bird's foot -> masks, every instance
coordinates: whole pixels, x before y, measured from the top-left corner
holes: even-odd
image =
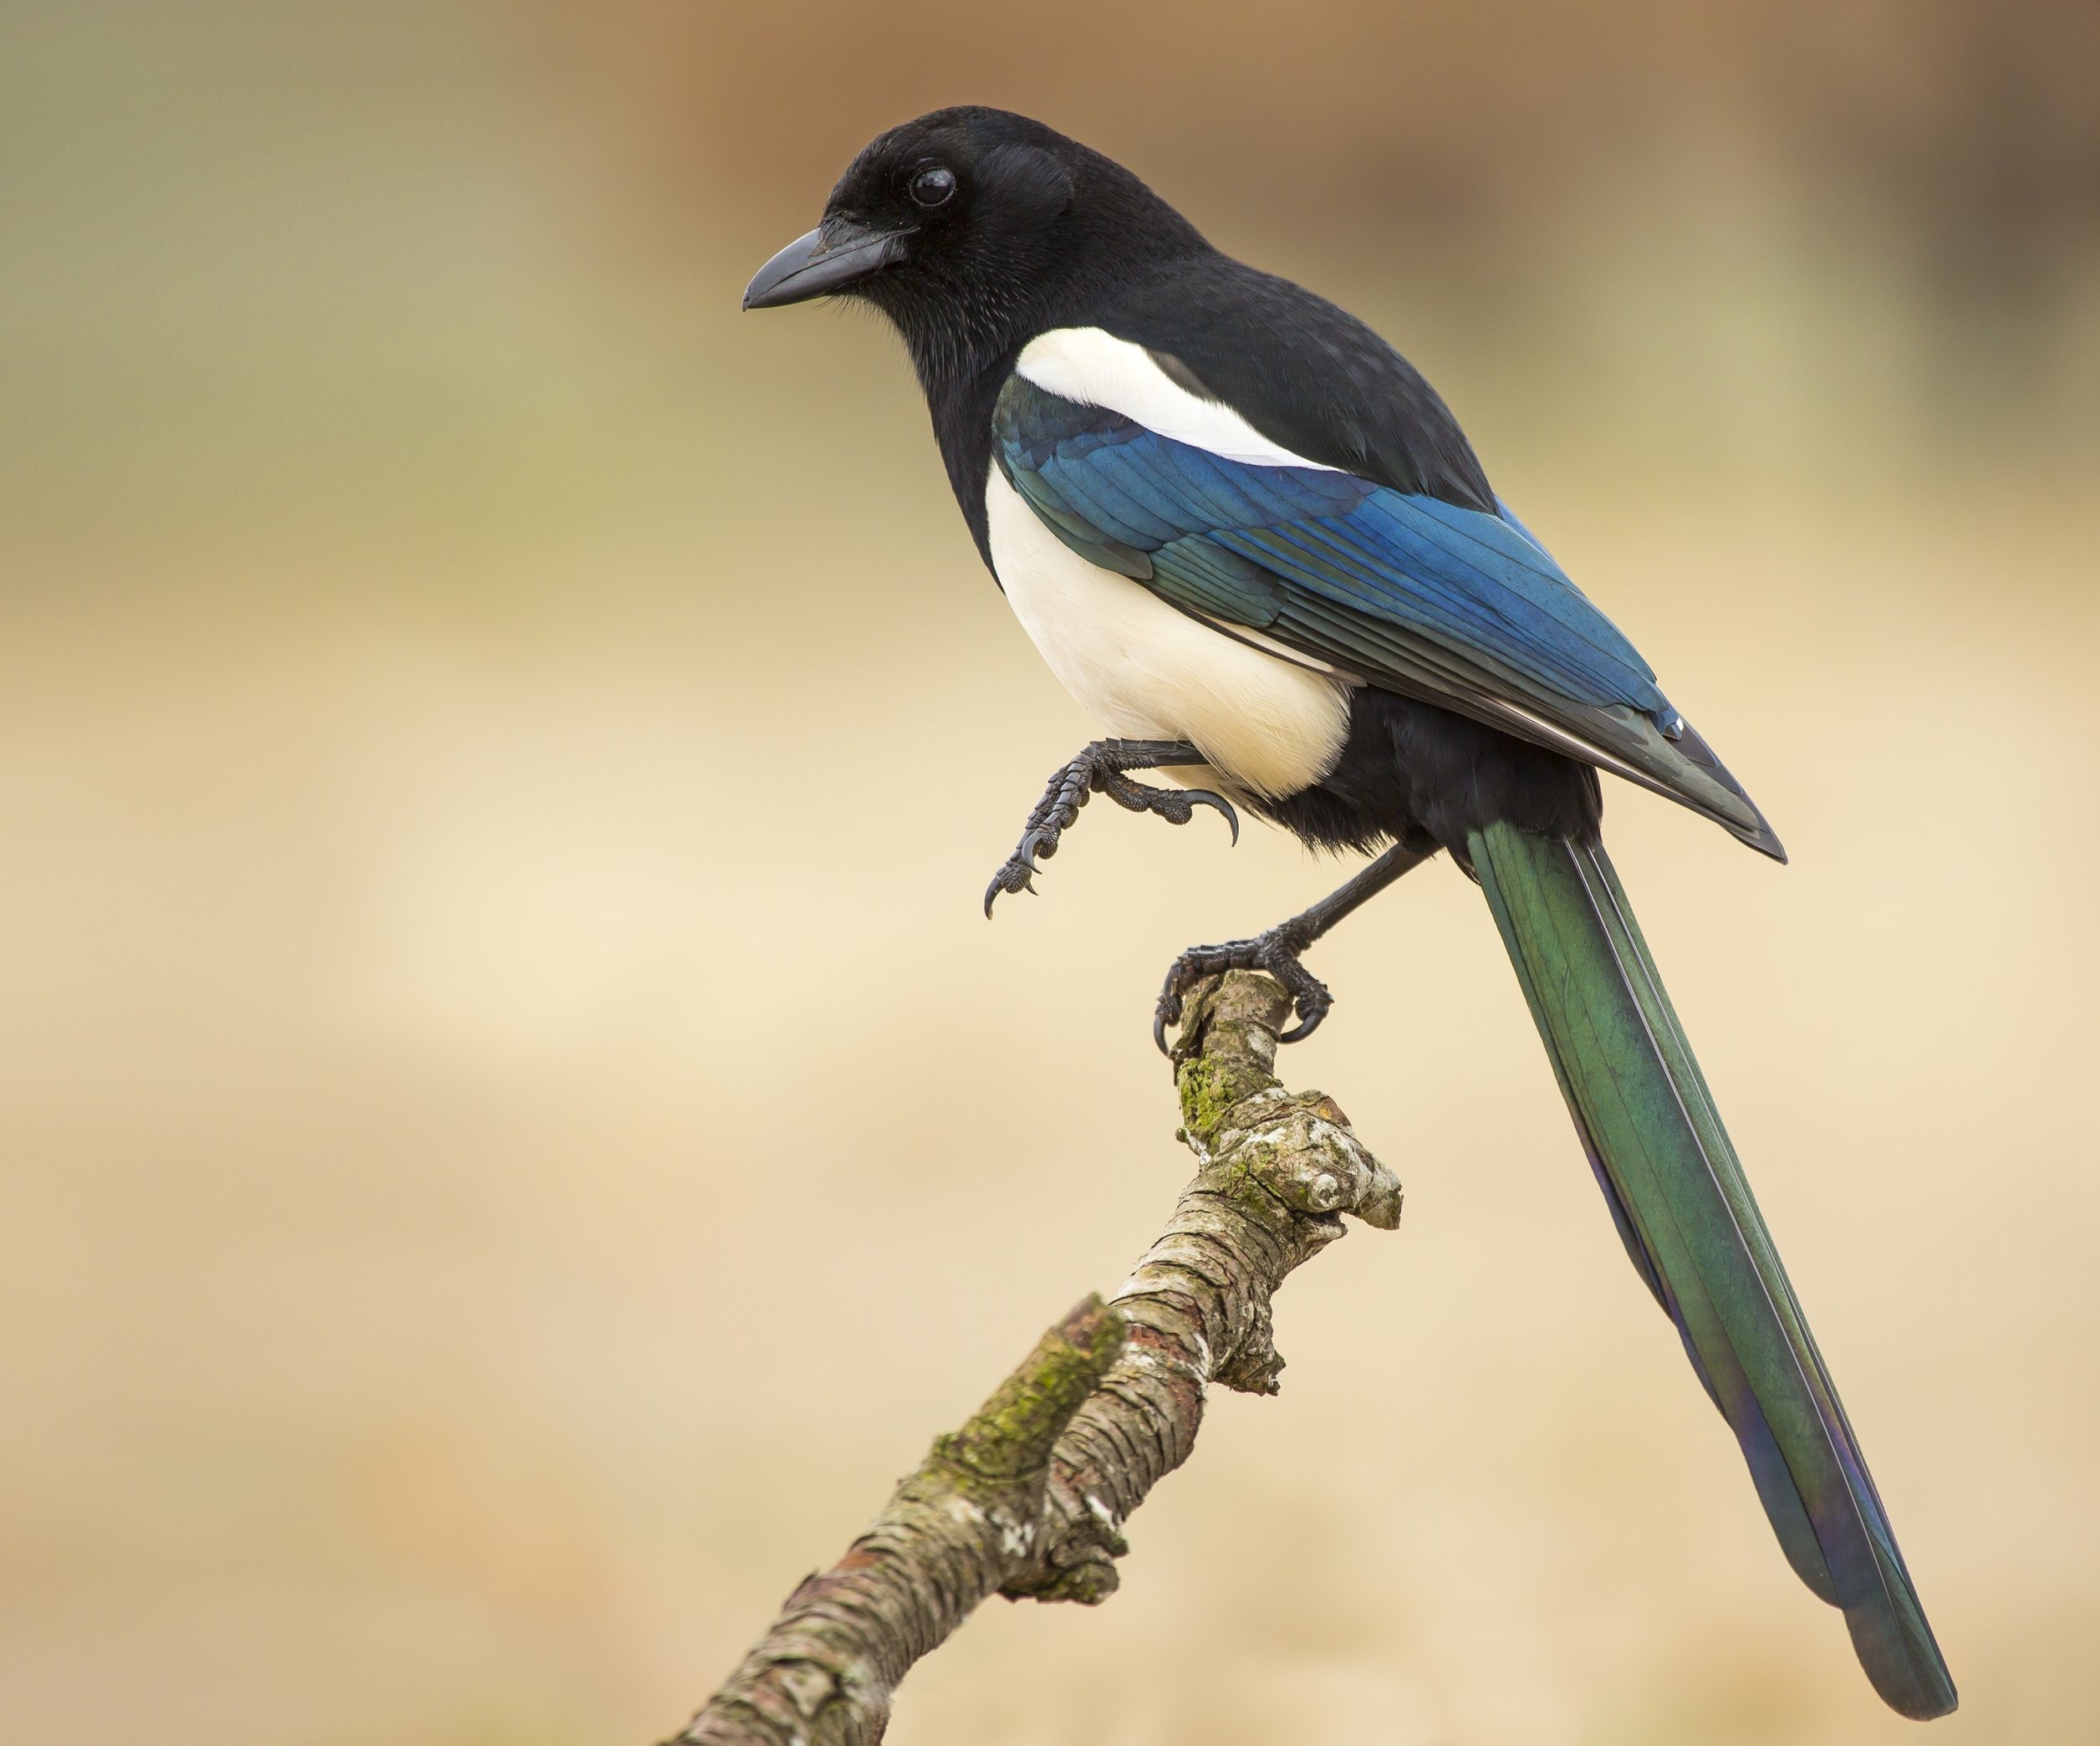
[[[1031,814],[1017,848],[995,876],[985,894],[985,913],[989,919],[996,898],[1002,893],[1032,891],[1038,861],[1054,855],[1062,836],[1093,793],[1102,793],[1128,810],[1153,813],[1175,824],[1189,823],[1198,804],[1216,808],[1227,819],[1236,844],[1240,826],[1235,809],[1224,797],[1205,789],[1163,789],[1131,780],[1126,770],[1202,762],[1195,747],[1166,742],[1109,740],[1093,743],[1053,776],[1042,799]]]
[[[1252,937],[1219,944],[1193,947],[1182,953],[1170,968],[1155,1007],[1153,1036],[1162,1054],[1171,1054],[1166,1039],[1166,1028],[1182,1018],[1185,993],[1200,980],[1234,969],[1262,971],[1275,977],[1290,993],[1300,1022],[1278,1038],[1280,1044],[1302,1041],[1317,1029],[1334,1003],[1330,990],[1304,967],[1298,955],[1312,942],[1299,916]]]

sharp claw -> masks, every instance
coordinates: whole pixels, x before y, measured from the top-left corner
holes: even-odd
[[[1224,814],[1224,821],[1233,826],[1233,843],[1239,843],[1239,813],[1233,811],[1233,804],[1221,794],[1213,794],[1205,788],[1184,788],[1181,798],[1191,801],[1200,807],[1215,807]],[[1191,810],[1188,817],[1195,817]]]
[[[1227,822],[1231,830],[1232,845],[1236,846],[1240,832],[1240,824],[1236,811],[1231,803],[1222,796],[1212,791],[1199,789],[1184,790],[1184,798],[1190,802],[1209,805],[1220,811]]]
[[[1165,1013],[1155,1011],[1153,1024],[1153,1038],[1159,1052],[1171,1060],[1172,1051],[1166,1040],[1165,1031],[1168,1020]]]
[[[1320,1009],[1301,1019],[1300,1023],[1277,1037],[1279,1044],[1294,1044],[1306,1039],[1318,1028],[1326,1015],[1326,1009]]]
[[[995,901],[1000,895],[1025,891],[1036,896],[1032,882],[1034,869],[1032,865],[1021,875],[1018,883],[1009,883],[1017,865],[1017,857],[1001,869],[986,889],[984,901],[984,913],[987,920],[991,919]]]

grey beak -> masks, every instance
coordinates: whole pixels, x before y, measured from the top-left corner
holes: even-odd
[[[895,232],[879,232],[853,226],[833,224],[828,230],[814,230],[782,248],[761,268],[744,292],[742,307],[747,310],[781,307],[838,292],[879,271],[903,255],[903,236]]]

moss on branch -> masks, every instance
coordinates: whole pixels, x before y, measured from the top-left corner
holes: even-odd
[[[928,1457],[834,1567],[802,1583],[765,1636],[673,1746],[874,1746],[886,1728],[891,1694],[904,1675],[990,1595],[1096,1604],[1116,1589],[1124,1523],[1156,1483],[1189,1456],[1200,1426],[1208,1385],[1274,1394],[1283,1361],[1273,1346],[1272,1299],[1287,1274],[1343,1233],[1342,1213],[1390,1229],[1400,1216],[1401,1185],[1354,1137],[1340,1108],[1321,1092],[1288,1092],[1272,1073],[1290,997],[1267,975],[1233,971],[1190,992],[1175,1062],[1185,1139],[1200,1163],[1165,1228],[1108,1303],[1090,1295],[1057,1325],[962,1427],[937,1438]]]

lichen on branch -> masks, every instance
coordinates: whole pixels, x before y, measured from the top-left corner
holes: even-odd
[[[1232,971],[1191,991],[1175,1059],[1185,1141],[1200,1161],[1167,1226],[1107,1304],[1090,1296],[1057,1325],[961,1429],[945,1435],[837,1565],[799,1585],[762,1640],[671,1746],[872,1746],[882,1738],[896,1684],[990,1595],[1096,1604],[1114,1590],[1124,1524],[1153,1486],[1191,1452],[1208,1384],[1272,1395],[1284,1363],[1273,1345],[1271,1300],[1287,1274],[1343,1233],[1342,1213],[1390,1229],[1400,1217],[1401,1185],[1354,1137],[1339,1107],[1321,1092],[1287,1092],[1272,1071],[1290,997],[1267,974]]]

